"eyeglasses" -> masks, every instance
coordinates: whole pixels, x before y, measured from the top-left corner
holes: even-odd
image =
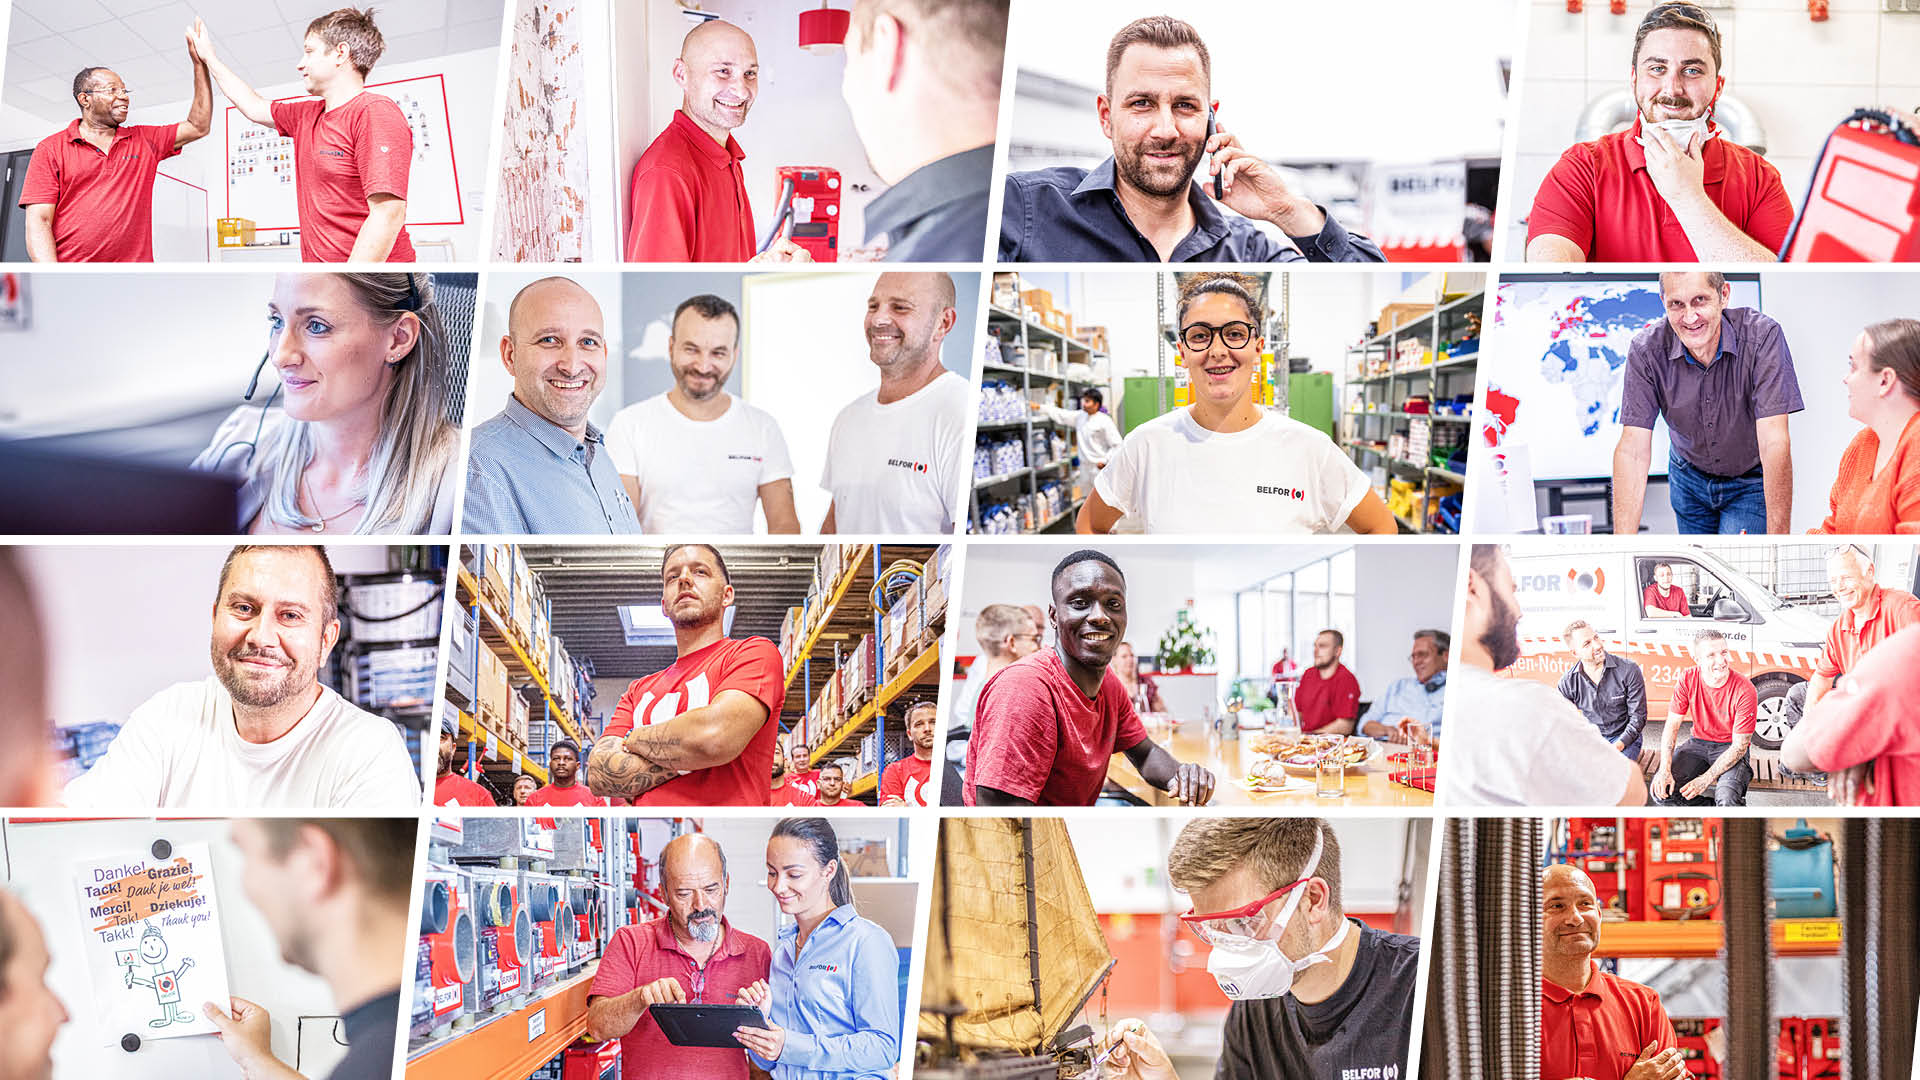
[[[1309,877],[1300,879],[1242,907],[1226,911],[1202,914],[1190,912],[1179,917],[1182,923],[1198,937],[1212,946],[1253,939],[1265,930],[1260,914],[1266,907],[1292,890],[1313,879]]]
[[[84,94],[105,96],[130,99],[132,91],[124,87],[94,87],[80,91]]]
[[[1202,323],[1189,324],[1181,329],[1181,341],[1186,348],[1197,353],[1209,349],[1217,336],[1230,349],[1244,348],[1254,338],[1255,328],[1247,322],[1235,321],[1217,327]]]

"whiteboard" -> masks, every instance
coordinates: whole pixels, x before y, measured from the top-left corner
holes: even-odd
[[[328,986],[317,977],[281,962],[279,945],[261,914],[247,901],[241,887],[243,860],[229,839],[226,821],[91,821],[5,822],[8,884],[39,923],[52,955],[46,981],[73,1017],[56,1038],[52,1052],[56,1079],[109,1076],[131,1080],[160,1080],[173,1077],[238,1078],[241,1073],[212,1035],[146,1041],[132,1054],[101,1038],[91,1023],[89,977],[80,948],[83,920],[73,897],[70,867],[118,852],[148,849],[156,838],[176,843],[203,842],[211,844],[215,878],[221,901],[221,932],[228,960],[230,993],[262,1004],[272,1015],[273,1053],[289,1064],[294,1061],[297,1018],[337,1014]],[[324,1076],[337,1062],[337,1056],[322,1061],[315,1054],[323,1040],[307,1038],[301,1067],[311,1076]],[[184,1002],[197,1010],[199,1001]]]
[[[412,226],[464,224],[444,75],[435,74],[366,86],[393,100],[405,115],[413,134],[413,156],[408,184],[406,225]],[[225,109],[227,187],[224,216],[253,219],[259,232],[297,231],[299,226],[293,139],[279,135],[273,128],[253,123],[232,106]],[[305,101],[306,94],[277,100]]]

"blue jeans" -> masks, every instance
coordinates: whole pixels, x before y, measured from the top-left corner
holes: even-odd
[[[1768,530],[1762,471],[1759,465],[1739,477],[1725,477],[1699,470],[1675,453],[1669,456],[1669,497],[1678,523],[1678,531],[1683,534],[1740,534],[1764,535]]]

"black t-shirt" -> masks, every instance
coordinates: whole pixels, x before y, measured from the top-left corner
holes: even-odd
[[[1291,996],[1235,1002],[1230,1009],[1223,1034],[1223,1052],[1215,1074],[1216,1080],[1395,1080],[1406,1075],[1420,939],[1384,932],[1353,922],[1360,938],[1354,965],[1345,982],[1326,1000],[1309,1006]]]
[[[349,1050],[329,1075],[327,1080],[388,1080],[392,1076],[400,992],[397,990],[373,999],[355,1008],[342,1017]]]

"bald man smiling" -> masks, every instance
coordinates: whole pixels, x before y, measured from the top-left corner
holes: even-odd
[[[689,31],[670,71],[683,93],[682,103],[667,126],[640,157],[632,173],[625,259],[630,262],[741,262],[755,260],[754,220],[741,165],[746,153],[730,133],[744,123],[759,91],[759,62],[753,37],[731,23],[713,18]],[[811,261],[808,253],[782,237],[771,246],[763,261]]]
[[[1542,943],[1541,1080],[1568,1080],[1574,1076],[1594,1080],[1684,1080],[1688,1072],[1677,1047],[1677,1035],[1656,993],[1646,986],[1603,972],[1591,957],[1599,945],[1601,919],[1597,892],[1588,874],[1574,866],[1555,863],[1542,871]]]

